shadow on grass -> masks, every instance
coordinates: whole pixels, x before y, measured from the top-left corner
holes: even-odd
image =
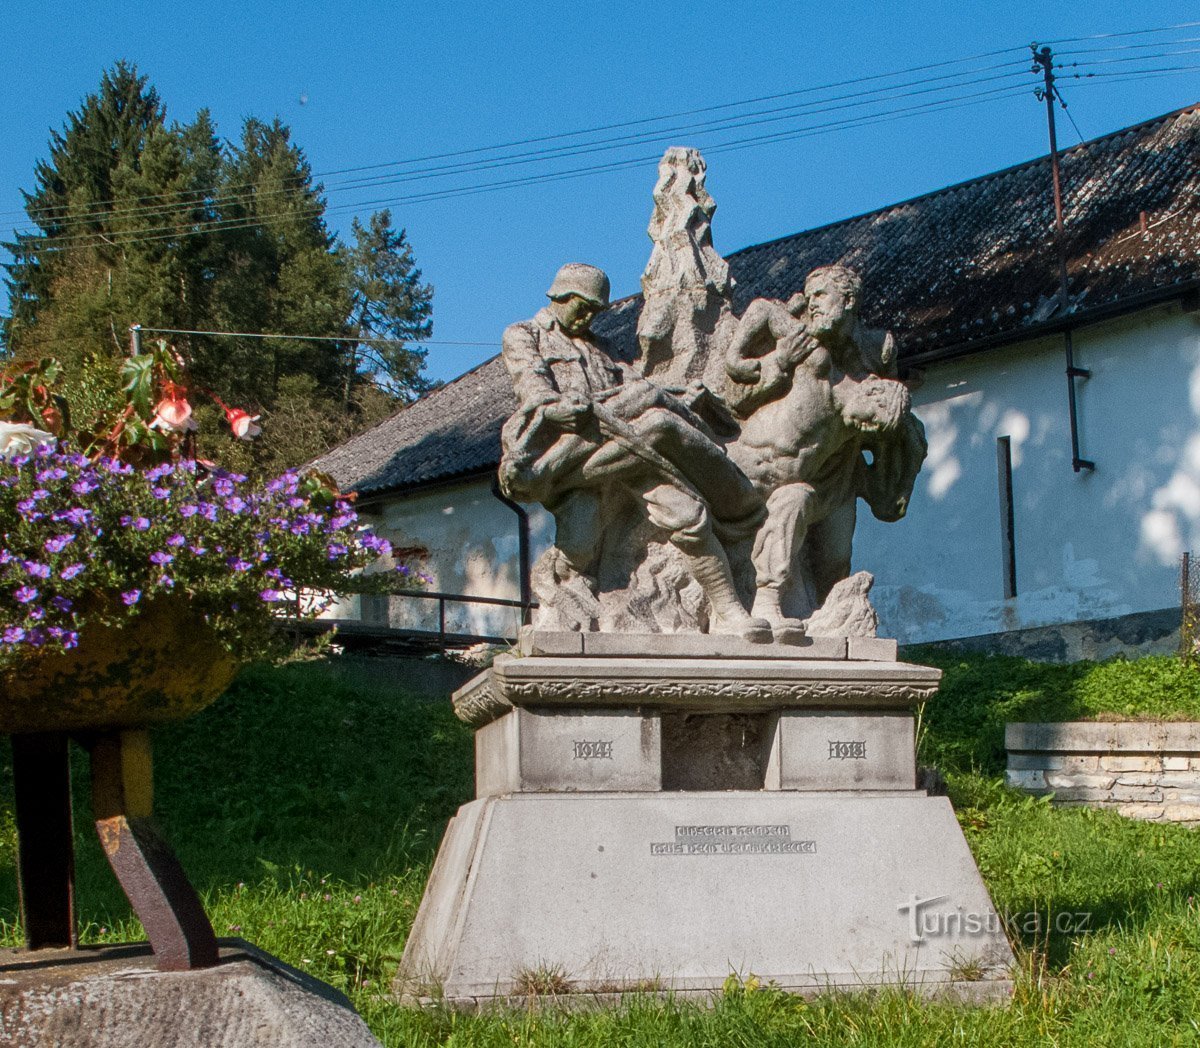
[[[375,674],[356,673],[330,661],[272,669],[256,666],[245,671],[221,700],[191,720],[159,728],[154,735],[157,819],[200,892],[270,878],[283,884],[307,870],[335,880],[383,878],[430,865],[448,818],[472,794],[472,733],[454,718],[449,702],[411,699],[402,679],[388,685]],[[86,755],[76,751],[73,760],[77,834],[77,899],[82,924],[112,922],[128,915],[129,909],[105,862],[91,827]],[[3,848],[0,852],[0,918],[11,921],[17,914],[12,817],[11,751],[3,741]]]

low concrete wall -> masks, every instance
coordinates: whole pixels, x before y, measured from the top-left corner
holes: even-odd
[[[1006,726],[1007,784],[1038,795],[1053,794],[1053,805],[1110,808],[1128,817],[1200,826],[1200,722],[1063,722],[1055,723],[1011,723]]]

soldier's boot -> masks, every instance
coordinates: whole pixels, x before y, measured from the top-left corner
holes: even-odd
[[[738,597],[734,587],[727,557],[719,544],[713,541],[713,551],[700,554],[686,555],[689,569],[705,591],[713,610],[708,632],[715,634],[735,635],[756,643],[768,643],[773,637],[770,623],[747,612]]]
[[[774,629],[796,630],[803,631],[804,625],[803,620],[785,616],[780,605],[780,589],[770,585],[759,585],[756,592],[751,613],[755,617],[767,620]]]

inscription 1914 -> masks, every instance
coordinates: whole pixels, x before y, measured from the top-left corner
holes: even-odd
[[[867,757],[865,740],[828,740],[829,749],[828,760],[864,759]]]
[[[816,854],[816,842],[812,840],[795,840],[791,838],[790,826],[784,825],[748,824],[744,825],[687,825],[675,827],[675,840],[667,842],[650,843],[651,856]]]
[[[613,760],[613,740],[574,740],[573,745],[573,759],[579,760],[600,759]]]

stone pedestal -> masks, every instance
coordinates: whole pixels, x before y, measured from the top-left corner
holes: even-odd
[[[343,993],[238,939],[220,940],[219,964],[204,970],[176,972],[158,970],[147,944],[66,950],[0,950],[0,1043],[20,1048],[258,1048],[378,1048],[379,1044]]]
[[[1012,952],[948,801],[916,789],[913,707],[936,693],[940,671],[896,662],[893,643],[860,638],[856,659],[845,639],[821,638],[807,646],[751,645],[723,638],[721,655],[701,655],[703,637],[526,634],[525,657],[504,657],[454,695],[459,714],[476,725],[477,800],[462,807],[448,829],[405,951],[396,989],[410,1000],[436,996],[468,1007],[553,985],[559,993],[602,994],[645,989],[701,994],[719,992],[729,975],[756,976],[800,993],[901,983],[928,992],[963,992],[972,997],[1006,995]],[[598,639],[605,654],[588,653],[584,645]]]

